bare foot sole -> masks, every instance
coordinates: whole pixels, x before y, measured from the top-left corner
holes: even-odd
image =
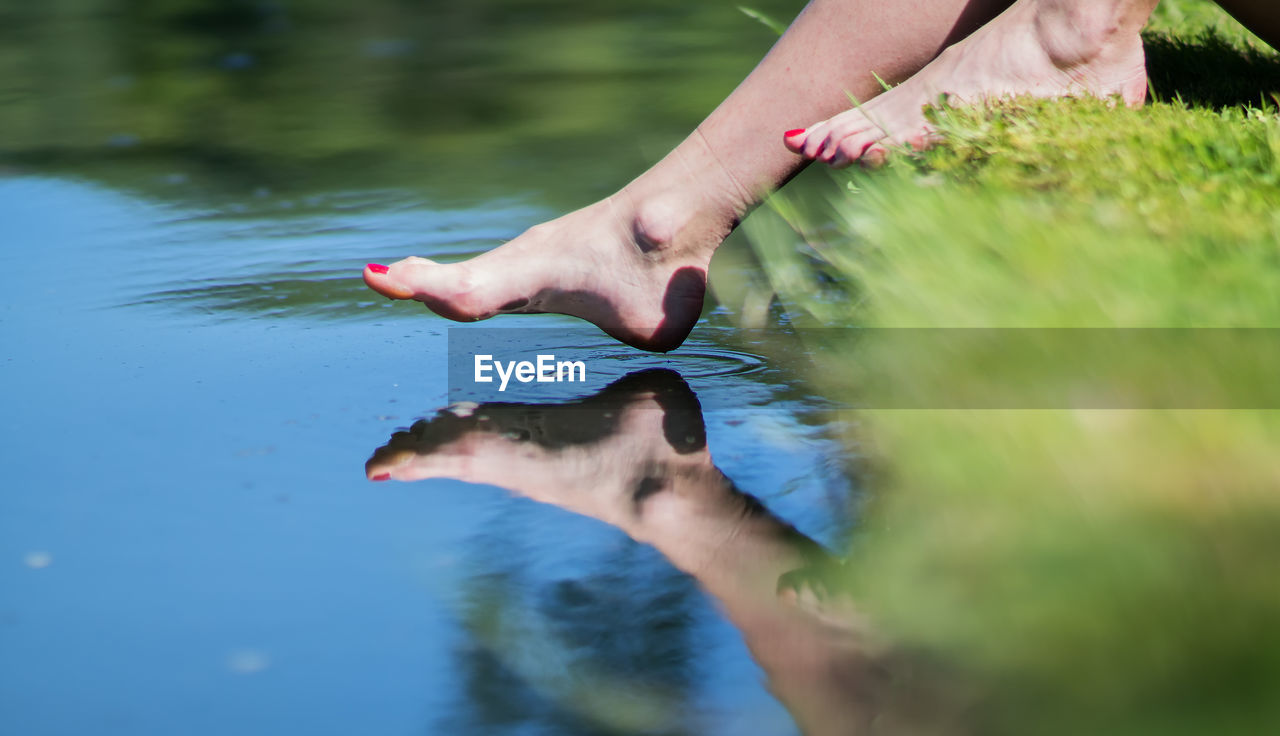
[[[505,313],[560,313],[585,319],[622,342],[641,349],[665,352],[680,346],[701,314],[711,254],[732,225],[715,227],[696,222],[682,223],[674,213],[654,206],[642,214],[628,208],[622,197],[614,197],[531,229],[502,246],[461,263],[442,264],[423,258],[409,258],[384,267],[371,263],[362,274],[367,285],[388,298],[418,300],[438,314],[454,321],[477,321]]]
[[[1052,2],[1035,3],[1020,2],[963,41],[950,47],[908,81],[862,105],[804,129],[790,131],[783,137],[787,148],[808,158],[840,167],[855,162],[874,165],[884,160],[891,148],[907,146],[921,151],[936,142],[936,134],[926,119],[925,108],[946,96],[949,103],[970,103],[1026,95],[1043,98],[1088,95],[1102,97],[1119,96],[1127,105],[1138,106],[1145,100],[1146,84],[1145,59],[1139,32],[1146,17],[1100,17],[1105,4],[1082,10]]]

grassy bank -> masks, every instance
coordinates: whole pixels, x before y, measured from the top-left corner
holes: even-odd
[[[972,714],[943,729],[993,733],[1257,733],[1280,722],[1280,587],[1275,580],[1280,548],[1280,414],[1274,411],[1076,408],[1068,406],[1031,409],[860,410],[851,441],[869,454],[863,471],[872,496],[848,566],[858,601],[902,648],[939,664],[974,697]],[[985,110],[944,110],[936,117],[948,143],[923,156],[900,157],[885,170],[839,175],[829,204],[838,226],[815,229],[805,212],[814,202],[782,199],[747,229],[773,290],[799,321],[869,327],[1280,327],[1280,121],[1273,95],[1280,87],[1280,61],[1205,3],[1164,3],[1148,42],[1155,102],[1133,111],[1098,101],[1006,102]],[[823,348],[845,358],[826,363],[814,378],[835,396],[864,398],[868,370],[845,369],[868,345],[852,331],[827,332]],[[944,375],[960,383],[1005,366],[962,362],[946,365]],[[801,236],[780,237],[784,221]]]

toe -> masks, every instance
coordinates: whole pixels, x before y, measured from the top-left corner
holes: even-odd
[[[874,140],[879,137],[883,136],[883,132],[864,114],[859,110],[850,110],[828,121],[825,125],[825,138],[821,146],[816,148],[815,159],[834,164],[836,160],[844,158],[852,160],[857,157],[856,151],[851,154],[850,149],[864,140]]]
[[[837,148],[833,153],[829,161],[832,166],[839,168],[846,166],[856,161],[861,161],[874,147],[879,145],[882,134],[878,129],[869,129],[847,136],[841,139]]]
[[[393,479],[402,480],[404,468],[417,456],[411,450],[396,448],[389,445],[377,449],[365,464],[365,475],[368,480],[380,482]]]
[[[830,135],[816,157],[819,160],[837,166],[837,160],[843,158],[851,160],[857,156],[848,156],[846,152],[852,145],[852,141],[866,136],[858,133],[847,135]]]
[[[810,128],[806,134],[803,144],[799,152],[807,158],[812,159],[816,159],[819,155],[829,140],[830,134],[830,127],[829,122],[825,121]]]
[[[907,146],[916,151],[923,151],[936,145],[939,140],[939,136],[934,129],[929,126],[923,126],[913,131],[893,136],[888,142],[890,146]]]
[[[375,291],[391,299],[410,299],[414,297],[414,290],[402,282],[403,275],[401,265],[406,262],[402,261],[389,267],[378,264],[368,264],[365,268],[362,275],[366,284]]]
[[[808,129],[802,128],[787,131],[784,135],[783,141],[785,146],[794,153],[802,153]]]
[[[379,460],[375,458],[366,462],[365,473],[367,480],[378,482],[386,481],[392,479],[392,473],[395,469],[394,464]]]
[[[889,150],[882,142],[875,142],[865,148],[857,160],[859,164],[866,168],[877,168],[883,165],[886,161],[889,155]]]

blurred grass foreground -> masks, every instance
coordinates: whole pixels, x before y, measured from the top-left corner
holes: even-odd
[[[948,674],[942,692],[965,701],[971,717],[926,726],[929,700],[910,696],[890,707],[925,731],[1022,734],[1274,733],[1280,724],[1280,416],[1267,408],[1182,410],[1059,405],[1046,408],[858,411],[849,440],[865,452],[870,498],[845,576],[857,602],[903,648]],[[815,378],[834,396],[856,395],[877,366],[846,370],[855,356],[865,361],[876,337],[903,328],[1280,328],[1280,131],[1280,58],[1206,2],[1164,2],[1147,37],[1154,101],[1135,111],[1100,101],[1008,101],[988,108],[936,111],[948,143],[924,156],[901,156],[885,170],[844,175],[830,204],[837,226],[818,226],[813,202],[780,196],[746,228],[766,275],[760,284],[730,284],[721,291],[746,304],[755,289],[776,293],[797,319],[886,330],[818,330],[836,356]],[[1007,368],[983,357],[945,366],[952,381],[996,383]],[[1280,364],[1241,379],[1263,385],[1200,387],[1222,395],[1270,388]],[[900,675],[900,688],[916,693],[927,674]]]

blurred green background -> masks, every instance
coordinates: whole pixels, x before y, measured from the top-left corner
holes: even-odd
[[[458,203],[525,195],[557,207],[579,206],[623,184],[677,141],[741,80],[774,41],[773,33],[728,3],[487,0],[451,3],[428,0],[57,0],[37,3],[3,0],[0,13],[0,161],[7,165],[80,174],[164,198],[183,194],[163,179],[177,166],[199,187],[228,193],[262,185],[292,192],[407,187]],[[770,0],[754,7],[786,19],[803,7],[797,0]]]

